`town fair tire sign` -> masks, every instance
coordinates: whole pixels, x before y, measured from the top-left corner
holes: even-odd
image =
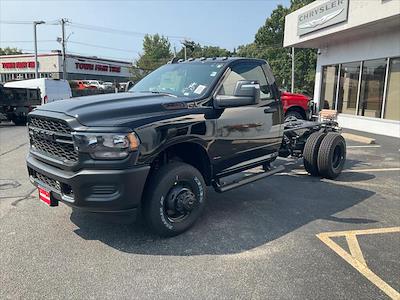
[[[325,2],[325,3],[305,12],[300,14],[298,18],[297,31],[299,36],[339,23],[343,22],[347,20],[348,12],[348,6],[349,0],[333,0]]]

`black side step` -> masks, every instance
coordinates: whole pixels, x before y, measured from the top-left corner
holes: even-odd
[[[221,185],[215,181],[214,185],[214,189],[218,192],[220,193],[225,192],[230,190],[244,185],[261,179],[270,176],[282,171],[286,168],[282,165],[279,166],[264,172],[249,176],[247,176],[241,180],[240,181],[236,181],[232,183],[225,185]]]

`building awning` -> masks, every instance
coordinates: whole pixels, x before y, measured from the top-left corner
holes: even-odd
[[[284,47],[309,48],[323,48],[328,46],[333,43],[343,43],[350,42],[355,39],[360,39],[364,37],[400,29],[400,7],[397,1],[364,1],[342,0],[328,0],[326,1],[315,1],[286,16],[285,23]]]

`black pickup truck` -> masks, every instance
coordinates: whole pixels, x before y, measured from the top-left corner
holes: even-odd
[[[26,161],[32,183],[39,187],[39,198],[51,206],[56,206],[60,201],[73,207],[91,212],[110,213],[142,213],[151,228],[161,236],[172,236],[180,233],[192,226],[203,210],[206,202],[207,186],[212,186],[218,192],[224,192],[281,171],[282,167],[273,167],[271,163],[279,156],[292,156],[303,157],[306,170],[312,175],[334,178],[340,174],[345,160],[346,147],[336,122],[308,122],[295,119],[284,122],[280,93],[267,62],[262,60],[237,58],[203,58],[184,61],[174,60],[154,71],[135,85],[129,92],[85,97],[59,101],[42,106],[28,115],[30,151]],[[259,171],[250,176],[239,176],[241,172],[258,167]]]

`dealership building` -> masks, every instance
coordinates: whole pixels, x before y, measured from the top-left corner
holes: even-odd
[[[400,2],[396,0],[318,0],[286,16],[284,46],[299,48],[314,48],[318,50],[315,80],[314,99],[320,109],[335,109],[338,113],[338,121],[342,127],[374,133],[400,137]]]
[[[106,59],[95,57],[87,56],[71,55],[67,54],[66,59],[66,71],[68,80],[98,80],[114,82],[118,82],[127,81],[130,76],[129,70],[133,63],[123,61]],[[5,82],[35,78],[35,60],[33,54],[22,54],[18,55],[6,55],[0,56],[0,82]],[[56,50],[50,53],[44,54],[38,54],[38,70],[40,78],[44,78],[63,79],[63,60],[61,52]]]

